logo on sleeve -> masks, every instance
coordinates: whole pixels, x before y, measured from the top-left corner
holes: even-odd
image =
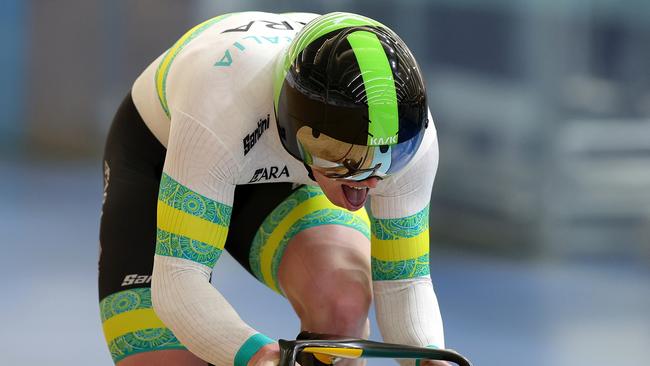
[[[264,132],[269,128],[270,120],[270,116],[268,113],[265,119],[261,119],[257,122],[257,126],[255,130],[251,133],[245,136],[243,140],[242,139],[244,150],[244,156],[248,153],[258,141]]]
[[[262,181],[267,181],[271,179],[277,179],[283,177],[290,177],[290,174],[286,165],[281,169],[275,166],[268,167],[262,168],[257,169],[251,179],[248,183],[254,183]]]
[[[152,277],[151,275],[150,275],[129,274],[124,278],[122,283],[121,286],[127,286],[135,284],[140,284],[151,283]]]

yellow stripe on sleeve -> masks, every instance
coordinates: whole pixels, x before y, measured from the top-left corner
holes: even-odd
[[[420,257],[428,253],[429,251],[429,230],[427,229],[416,236],[409,238],[403,238],[391,240],[382,240],[373,235],[371,241],[372,241],[371,252],[372,257],[384,261],[399,261],[412,259]]]
[[[217,248],[223,250],[228,232],[228,228],[205,220],[174,208],[159,200],[158,203],[158,227],[162,230],[178,235],[202,242]]]
[[[139,309],[122,313],[112,317],[103,323],[103,328],[107,343],[109,343],[116,338],[136,331],[155,328],[164,328],[165,326],[163,322],[158,318],[153,309]]]

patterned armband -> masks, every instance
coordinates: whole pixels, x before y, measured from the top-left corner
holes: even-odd
[[[100,301],[101,319],[104,333],[112,359],[116,363],[134,354],[156,350],[186,349],[175,336],[156,315],[152,307],[151,294],[150,288],[135,288],[115,293],[108,296]]]
[[[158,205],[157,239],[156,254],[178,258],[188,259],[211,268],[215,265],[223,250],[227,236],[232,207],[223,204],[203,196],[178,183],[167,174],[163,174],[160,185]]]
[[[372,243],[371,255],[372,273],[373,280],[377,281],[388,280],[400,280],[429,275],[429,247],[428,204],[424,209],[413,215],[402,218],[388,219],[380,219],[371,217]]]
[[[264,346],[268,344],[275,343],[275,341],[267,336],[260,333],[256,333],[247,339],[237,352],[234,359],[234,366],[246,366],[250,360],[257,351]]]

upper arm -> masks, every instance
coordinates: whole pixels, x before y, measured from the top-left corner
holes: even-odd
[[[175,112],[172,125],[159,193],[157,219],[157,239],[156,254],[190,260],[211,268],[215,264],[224,248],[230,220],[234,190],[233,178],[237,170],[237,163],[230,156],[227,148],[215,134],[190,116],[181,112]]]
[[[438,148],[434,130],[433,140],[425,152],[404,173],[390,181],[380,194],[372,196],[370,214],[372,235],[371,240],[372,271],[373,279],[378,281],[408,279],[429,274],[429,202],[438,162]]]

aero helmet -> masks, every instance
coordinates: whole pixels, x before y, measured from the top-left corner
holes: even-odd
[[[296,36],[285,53],[277,62],[274,84],[275,115],[283,147],[294,157],[304,162],[308,169],[317,169],[327,177],[361,180],[374,176],[383,177],[399,171],[413,158],[422,140],[428,119],[425,88],[419,68],[413,56],[403,41],[389,28],[374,20],[355,14],[337,12],[321,16],[308,23]]]

